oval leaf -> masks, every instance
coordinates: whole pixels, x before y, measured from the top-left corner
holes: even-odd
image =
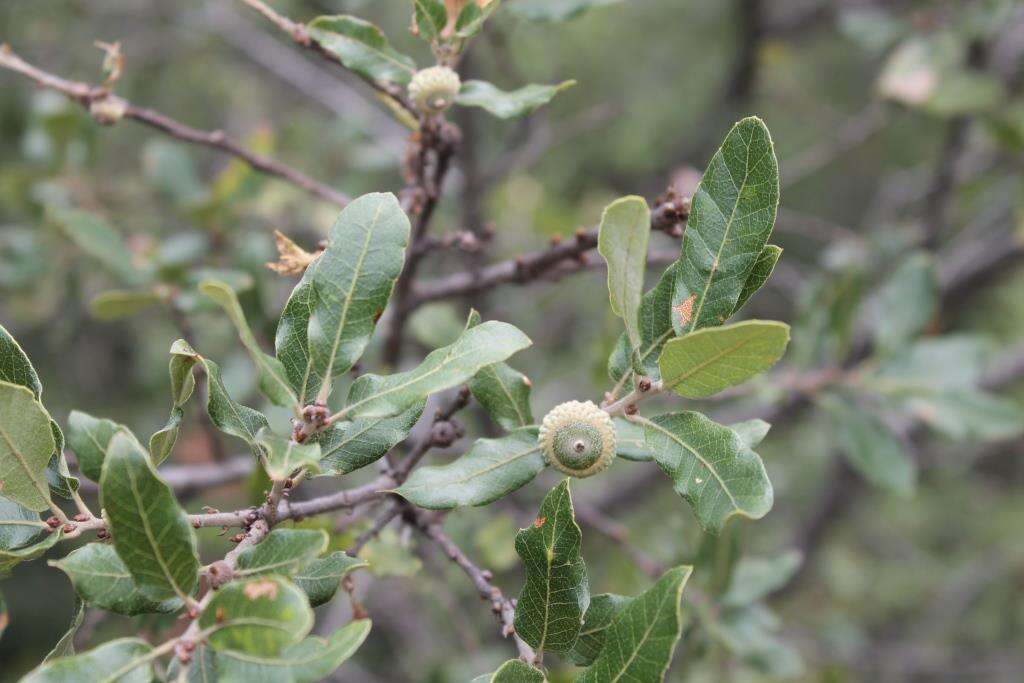
[[[349,69],[358,74],[374,81],[394,82],[400,85],[408,84],[416,70],[415,64],[411,58],[394,50],[381,30],[374,24],[352,16],[319,16],[307,25],[310,37],[326,51],[335,56]]]
[[[82,681],[117,681],[117,683],[150,683],[155,675],[152,669],[151,645],[137,638],[123,638],[106,643],[98,647],[78,655],[56,659],[46,663],[23,678],[20,683],[78,683]]]
[[[620,680],[662,682],[672,659],[673,652],[681,634],[682,624],[681,596],[692,567],[681,566],[669,570],[649,589],[637,597],[619,613],[607,630],[606,642],[615,646],[604,647],[593,664],[576,679],[577,683],[606,683]]]
[[[100,479],[100,500],[113,537],[116,551],[142,592],[151,599],[158,600],[174,597],[185,599],[192,594],[198,583],[199,565],[195,532],[186,514],[178,504],[171,489],[158,475],[148,457],[135,440],[120,431],[110,440]]]
[[[711,160],[692,200],[672,302],[677,307],[672,323],[678,333],[722,324],[735,310],[750,274],[764,249],[774,225],[779,196],[779,173],[771,137],[765,124],[757,117],[747,117],[735,125]]]
[[[417,506],[432,509],[447,509],[463,506],[476,506],[485,505],[501,498],[531,481],[546,466],[537,439],[537,428],[532,427],[519,430],[499,439],[479,439],[467,453],[448,465],[419,467],[414,470],[409,478],[396,492]]]
[[[199,617],[199,624],[202,629],[215,629],[208,639],[210,646],[218,651],[233,651],[258,655],[279,655],[283,649],[300,641],[308,634],[313,622],[313,614],[304,593],[289,580],[278,576],[260,576],[246,580],[232,581],[221,588]]]
[[[607,282],[612,311],[624,320],[627,336],[633,348],[641,348],[639,313],[643,291],[650,227],[650,211],[644,198],[636,196],[629,196],[617,200],[604,209],[599,229],[598,250],[608,264]]]
[[[526,115],[546,104],[558,93],[576,84],[575,80],[567,80],[555,85],[530,84],[513,91],[502,91],[491,83],[480,80],[470,80],[463,82],[455,103],[465,106],[474,106],[482,108],[498,118],[506,119]]]
[[[429,395],[452,387],[467,381],[485,366],[502,361],[531,344],[530,339],[517,328],[509,324],[497,321],[488,321],[464,331],[455,343],[431,352],[417,368],[407,372],[387,376],[363,375],[354,382],[349,392],[348,405],[341,414],[350,417],[383,417],[396,415],[425,400]]]
[[[534,524],[516,534],[515,548],[525,564],[526,582],[518,600],[514,624],[516,633],[537,651],[568,652],[576,642],[590,600],[586,567],[580,554],[582,534],[575,520],[567,479],[546,495]]]
[[[46,477],[46,471],[56,447],[50,416],[28,388],[5,381],[0,383],[0,494],[13,501],[33,511],[42,511],[50,506],[49,488]]]
[[[746,445],[737,433],[696,412],[685,412],[658,416],[644,423],[647,443],[660,467],[672,479],[676,492],[691,504],[702,528],[712,533],[718,533],[729,518],[735,515],[756,519],[763,517],[773,505],[773,491],[760,457]]]
[[[310,563],[327,549],[328,537],[326,531],[307,529],[274,529],[260,543],[246,548],[238,555],[235,576],[247,576],[271,573],[290,576]]]
[[[129,571],[113,547],[99,543],[91,543],[74,551],[60,560],[48,563],[67,574],[79,596],[86,604],[127,616],[149,613],[173,612],[181,608],[182,602],[178,597],[160,601],[151,600],[137,587]]]
[[[742,383],[772,367],[783,356],[789,340],[789,326],[779,322],[751,320],[720,327],[703,329],[669,341],[665,345],[659,360],[662,381],[665,387],[686,398],[702,398],[711,396],[726,388]]]

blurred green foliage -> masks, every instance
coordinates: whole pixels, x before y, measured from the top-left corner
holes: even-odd
[[[574,2],[549,3],[571,22],[531,21],[546,3],[508,0],[470,51],[464,70],[508,90],[530,82],[579,81],[526,121],[499,121],[476,109],[457,112],[475,159],[460,166],[434,224],[439,232],[496,226],[487,254],[493,260],[540,248],[550,238],[596,222],[604,205],[620,194],[657,195],[671,180],[684,187],[740,114],[757,113],[772,130],[784,185],[776,241],[786,250],[775,276],[743,313],[793,322],[792,373],[833,366],[856,348],[863,328],[877,331],[881,349],[918,347],[940,332],[968,335],[977,350],[931,361],[897,400],[884,380],[912,375],[912,361],[882,355],[860,375],[854,398],[836,395],[774,430],[759,448],[775,487],[775,507],[765,518],[708,538],[667,486],[638,493],[604,512],[629,529],[630,540],[660,563],[695,562],[694,584],[724,595],[729,609],[708,615],[684,599],[684,614],[714,628],[688,628],[671,680],[935,680],[1019,680],[1021,672],[1024,482],[1019,424],[1024,397],[1019,382],[1000,406],[971,423],[960,386],[935,388],[976,356],[971,382],[1024,340],[1024,273],[1003,268],[974,292],[946,296],[939,316],[922,314],[934,304],[934,285],[912,273],[922,257],[912,251],[937,215],[945,224],[934,267],[940,274],[973,243],[983,250],[993,235],[1024,234],[1021,3],[1012,1],[863,3],[645,0],[603,3],[575,16]],[[211,275],[234,285],[257,340],[269,350],[279,310],[294,282],[267,271],[275,228],[312,250],[326,235],[337,209],[206,149],[181,144],[127,121],[101,129],[77,105],[0,72],[0,319],[28,350],[47,387],[47,407],[61,424],[78,407],[149,435],[166,421],[167,348],[186,328],[219,361],[231,396],[256,406],[256,377],[230,323],[196,286]],[[122,40],[127,65],[116,92],[201,129],[221,129],[351,195],[401,187],[399,160],[406,133],[359,83],[289,45],[236,2],[14,0],[0,5],[0,36],[28,60],[69,78],[99,82],[101,55],[92,40]],[[412,537],[389,530],[366,548],[379,575],[360,589],[376,625],[343,680],[456,682],[497,666],[509,653],[464,577]],[[605,365],[620,329],[603,300],[603,271],[590,271],[550,283],[489,291],[476,303],[534,338],[516,365],[532,379],[534,411],[606,390]],[[907,444],[878,443],[874,422],[898,414],[943,415],[938,424],[995,441],[983,446],[930,435],[909,449],[920,479],[912,498],[864,488],[826,535],[808,568],[796,569],[794,535],[815,511],[838,444],[867,441],[870,453]],[[41,659],[63,633],[75,602],[64,574],[39,562],[21,565],[2,586],[0,680],[14,680]],[[494,510],[468,509],[451,516],[446,528],[509,588],[521,584],[510,536],[537,509],[544,486],[526,488]],[[430,52],[408,32],[408,2],[288,0],[273,5],[295,19],[349,11],[383,26],[394,48],[428,65]],[[592,583],[607,592],[636,595],[651,582],[608,539],[583,529],[583,547]],[[449,343],[464,319],[464,301],[422,307],[410,326],[418,351]],[[197,463],[238,444],[209,443],[194,401],[175,458]],[[941,195],[929,195],[956,123],[965,121],[961,177]],[[93,641],[167,626],[161,616],[88,621]],[[187,510],[254,502],[265,481],[186,500]],[[636,464],[619,460],[609,473],[575,487],[583,501],[600,499]],[[827,416],[852,399],[866,415],[854,435],[835,428]],[[473,258],[454,249],[432,259],[423,270],[437,276],[466,268]],[[737,401],[740,409],[772,403],[784,390],[768,381]],[[211,530],[199,534],[204,560],[222,556],[226,543]],[[793,590],[771,597],[769,588],[794,571],[807,571]],[[341,528],[331,539],[337,550],[366,528]],[[756,76],[745,88],[733,79],[745,59]],[[470,165],[495,182],[477,195]],[[474,412],[468,432],[482,436],[490,426]],[[319,610],[326,623],[338,622],[337,601]],[[758,7],[760,32],[744,32]],[[988,52],[983,65],[971,62],[980,45]],[[656,249],[675,244],[656,234]]]

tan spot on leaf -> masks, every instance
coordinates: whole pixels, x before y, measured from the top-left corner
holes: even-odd
[[[693,313],[693,308],[696,298],[696,294],[691,294],[689,297],[676,306],[673,307],[673,310],[679,318],[679,325],[682,327],[686,326],[691,320]]]
[[[535,528],[539,528],[543,526],[546,522],[546,517],[539,517],[535,520],[534,525]]]
[[[263,597],[267,597],[272,600],[277,598],[278,592],[278,586],[276,582],[267,580],[253,582],[247,584],[243,590],[245,596],[250,600],[255,600]]]

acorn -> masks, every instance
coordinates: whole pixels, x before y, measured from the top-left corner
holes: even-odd
[[[453,104],[461,86],[460,78],[454,70],[444,66],[435,66],[420,70],[413,77],[408,87],[408,93],[417,109],[426,114],[437,114],[447,109]]]
[[[549,465],[570,476],[582,478],[591,476],[606,469],[615,458],[615,431],[610,415],[592,402],[569,401],[558,405],[545,416],[539,431],[539,441],[545,459]]]

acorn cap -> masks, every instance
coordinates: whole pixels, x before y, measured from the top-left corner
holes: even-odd
[[[539,431],[539,441],[545,459],[549,465],[568,475],[581,478],[588,477],[606,469],[615,458],[615,432],[611,417],[592,402],[569,401],[555,407],[544,418]]]

